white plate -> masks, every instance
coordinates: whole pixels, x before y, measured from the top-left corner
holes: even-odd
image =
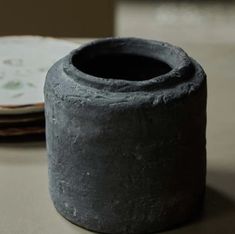
[[[43,87],[47,71],[54,63],[74,49],[80,46],[78,44],[62,40],[52,38],[35,36],[11,36],[7,37],[0,37],[0,114],[12,114],[29,113],[43,111],[44,108]]]

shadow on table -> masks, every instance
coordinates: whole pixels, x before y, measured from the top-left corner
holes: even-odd
[[[223,234],[221,233],[228,234],[235,234],[235,199],[233,200],[226,194],[211,186],[207,186],[206,196],[204,209],[202,213],[201,217],[190,223],[186,225],[170,231],[165,232],[163,233],[176,234]],[[229,172],[225,172],[209,171],[208,176],[211,181],[212,177],[215,185],[217,180],[219,185],[224,183],[228,187],[234,186],[235,176],[235,172],[233,173]],[[232,188],[231,193],[232,195]]]

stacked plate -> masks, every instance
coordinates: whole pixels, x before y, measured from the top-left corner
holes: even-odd
[[[74,49],[78,47],[77,44],[61,40],[51,38],[31,36],[16,36],[12,37],[1,37],[0,40],[0,141],[16,140],[21,139],[43,139],[45,131],[44,114],[43,87],[47,71],[51,66],[51,65]]]

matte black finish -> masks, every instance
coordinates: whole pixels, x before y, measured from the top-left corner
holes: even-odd
[[[199,64],[188,56],[184,51],[167,43],[133,38],[124,38],[114,39],[110,38],[96,41],[81,47],[56,63],[48,73],[45,86],[45,98],[47,145],[49,164],[49,184],[51,197],[57,210],[67,219],[76,224],[91,230],[104,233],[150,233],[170,228],[188,221],[200,211],[203,201],[205,189],[206,165],[206,99],[207,93],[205,73]]]

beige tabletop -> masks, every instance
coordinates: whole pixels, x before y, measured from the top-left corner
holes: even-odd
[[[198,220],[185,226],[164,233],[179,234],[235,234],[235,72],[235,44],[225,44],[197,43],[193,43],[182,43],[180,44],[185,50],[202,64],[208,75],[208,121],[207,136],[208,142],[207,146],[208,152],[207,196],[204,215]],[[25,144],[0,144],[0,234],[84,234],[89,232],[74,225],[62,218],[55,210],[49,197],[48,190],[47,167],[46,151],[44,143],[33,143]]]

